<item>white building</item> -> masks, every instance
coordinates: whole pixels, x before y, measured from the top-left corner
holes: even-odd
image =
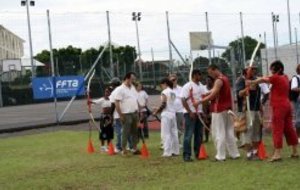
[[[25,41],[21,38],[16,35],[1,25],[0,26],[0,60],[9,59],[19,59],[24,56],[24,51],[23,44]]]
[[[297,64],[299,64],[300,62],[300,47],[298,44],[298,52],[295,50],[297,49],[295,44],[291,44],[293,45],[284,45],[277,48],[277,59],[281,60],[283,62],[284,66],[284,71],[290,78],[294,75],[296,74],[296,70]],[[271,74],[269,71],[269,66],[272,61],[276,60],[275,52],[275,48],[268,48],[266,53],[266,49],[262,49],[261,51],[262,61],[262,65],[263,75]],[[267,57],[266,55],[267,52]],[[298,63],[297,62],[298,59]]]

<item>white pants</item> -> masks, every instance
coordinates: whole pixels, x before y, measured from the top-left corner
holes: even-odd
[[[228,152],[230,157],[235,158],[240,156],[237,146],[235,141],[233,124],[231,119],[227,111],[227,110],[219,113],[212,113],[212,121],[211,128],[212,136],[217,153],[215,157],[215,158],[219,160],[223,160],[226,159],[226,148]]]
[[[178,132],[175,114],[173,115],[175,116],[162,116],[161,121],[161,134],[163,142],[163,147],[164,149],[163,156],[172,156],[172,154],[180,155],[179,154],[179,149]]]

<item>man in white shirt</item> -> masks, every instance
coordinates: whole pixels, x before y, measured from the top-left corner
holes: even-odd
[[[121,141],[122,130],[122,126],[119,115],[116,110],[114,105],[113,120],[114,120],[113,124],[114,128],[114,132],[116,133],[116,143],[115,152],[120,152],[122,150]],[[112,92],[109,98],[111,103],[114,104],[115,101],[115,97],[116,89],[121,85],[121,81],[117,78],[113,78],[110,82],[111,88],[112,88]]]
[[[177,124],[178,134],[179,143],[181,143],[181,137],[184,133],[184,129],[183,122],[184,118],[183,113],[184,108],[182,104],[181,97],[181,95],[182,87],[177,84],[178,79],[176,74],[170,74],[169,79],[173,84],[173,91],[175,92],[176,96],[175,104],[176,120]],[[181,144],[180,146],[182,146]]]
[[[300,110],[300,100],[299,95],[296,101],[293,101],[295,114],[295,126],[297,131],[298,139],[299,144],[300,142]],[[296,71],[297,75],[295,75],[292,77],[291,84],[291,90],[299,94],[300,92],[300,65],[298,65],[296,69]]]
[[[138,119],[138,102],[137,100],[138,94],[133,84],[136,78],[134,72],[130,72],[125,75],[122,85],[116,89],[116,93],[114,98],[115,100],[116,110],[118,113],[123,126],[122,135],[122,151],[123,155],[127,155],[127,151],[126,149],[128,137],[130,136],[132,137],[133,149],[133,154],[137,154],[141,153],[137,150],[138,136],[138,127],[137,125],[139,120]]]
[[[183,150],[183,158],[185,162],[189,162],[193,161],[191,158],[192,153],[191,142],[194,133],[194,155],[197,160],[202,140],[202,134],[203,128],[202,124],[199,119],[199,115],[203,112],[201,104],[195,107],[193,103],[202,100],[202,95],[206,94],[205,86],[200,82],[201,78],[201,71],[195,68],[192,72],[192,80],[184,85],[182,89],[181,95],[182,99],[182,103],[185,109],[184,111],[185,127],[184,137]]]

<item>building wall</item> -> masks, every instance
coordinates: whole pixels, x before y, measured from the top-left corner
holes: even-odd
[[[24,54],[24,48],[23,46],[24,40],[19,37],[8,30],[1,25],[0,26],[0,60],[7,59],[20,59]]]
[[[296,74],[296,67],[298,63],[297,64],[297,58],[298,56],[298,61],[299,63],[300,57],[300,45],[298,45],[298,53],[297,53],[295,44],[291,44],[293,45],[286,45],[278,47],[277,51],[277,55],[278,59],[282,61],[284,65],[285,72],[290,78],[294,75]],[[262,61],[263,75],[271,74],[269,71],[269,66],[272,61],[276,60],[274,48],[268,48],[267,51],[268,56],[267,57],[266,54],[266,49],[262,49],[261,52],[262,57]],[[268,59],[268,63],[267,61]]]

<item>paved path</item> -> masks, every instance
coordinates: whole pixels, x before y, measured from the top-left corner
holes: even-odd
[[[32,129],[36,128],[56,125],[56,119],[55,114],[54,103],[45,103],[41,104],[37,104],[20,106],[15,106],[0,108],[0,133],[19,131],[27,129]],[[65,115],[62,121],[62,124],[67,124],[85,122],[89,121],[89,116],[87,112],[86,99],[74,101],[72,105]],[[158,105],[160,101],[159,99],[159,95],[150,96],[149,103],[149,107],[151,108]],[[59,102],[57,108],[59,115],[61,114],[68,102]],[[93,106],[93,115],[97,118],[97,106]]]

